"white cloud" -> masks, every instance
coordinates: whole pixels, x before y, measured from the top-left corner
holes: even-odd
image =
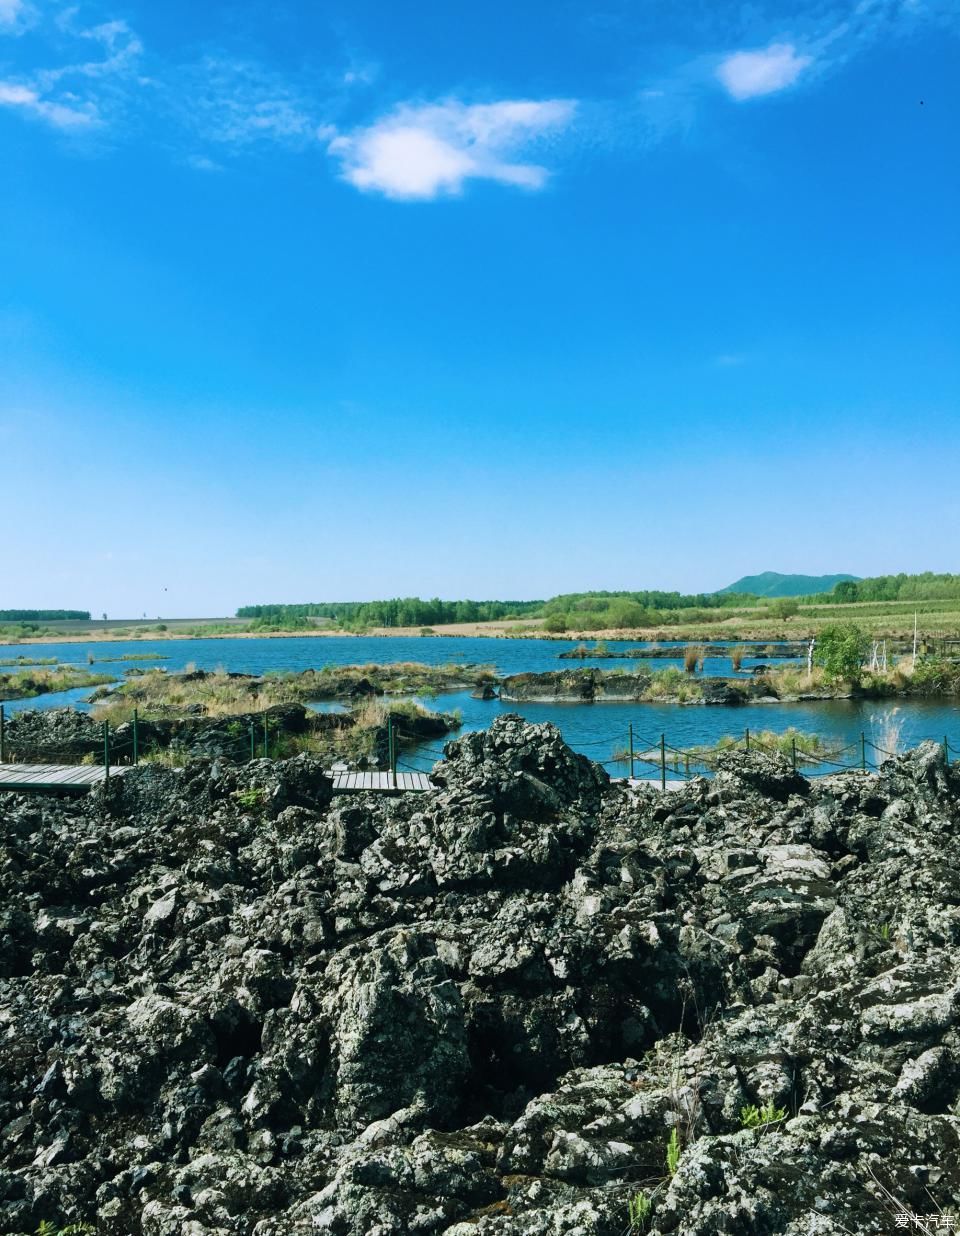
[[[459,193],[467,179],[488,179],[529,189],[541,189],[550,173],[537,163],[516,161],[513,157],[521,148],[570,123],[577,104],[572,100],[554,99],[541,101],[513,100],[469,106],[453,100],[433,105],[403,105],[371,126],[334,138],[327,149],[342,161],[344,178],[361,190],[378,192],[395,199],[432,199],[441,195]]]
[[[16,83],[0,82],[0,106],[15,107],[35,116],[58,128],[68,130],[88,127],[96,123],[98,118],[95,110],[90,103],[77,106],[44,99],[33,89]]]
[[[743,100],[776,92],[792,85],[812,62],[812,56],[799,54],[792,43],[775,43],[762,50],[736,52],[726,57],[716,70],[716,75],[733,99]]]
[[[25,12],[25,5],[22,0],[0,0],[0,28],[8,26],[13,26],[21,15]]]

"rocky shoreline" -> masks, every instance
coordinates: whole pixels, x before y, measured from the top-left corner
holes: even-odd
[[[330,785],[317,761],[194,762],[181,770],[137,768],[106,792],[78,802],[7,796],[0,800],[5,842],[0,957],[0,1231],[33,1232],[39,1223],[90,1222],[102,1236],[623,1236],[624,1232],[817,1236],[894,1231],[897,1213],[955,1216],[960,1199],[960,774],[931,743],[869,775],[846,774],[810,783],[772,756],[724,756],[720,773],[666,797],[611,784],[602,770],[566,747],[557,729],[504,715],[488,730],[449,743],[434,795],[330,802]]]
[[[500,686],[500,698],[507,702],[631,702],[664,704],[739,706],[746,703],[780,703],[789,700],[839,698],[837,692],[809,692],[804,694],[778,695],[768,677],[760,676],[753,679],[733,679],[688,675],[676,670],[632,673],[594,669],[581,669],[518,674],[505,677]]]
[[[804,641],[776,642],[751,645],[736,645],[729,643],[707,643],[701,642],[696,645],[699,657],[728,658],[737,646],[742,651],[744,659],[797,659],[806,654],[808,644]],[[666,657],[682,657],[686,645],[671,645],[655,644],[649,647],[626,649],[610,649],[603,640],[600,648],[591,648],[585,645],[559,653],[558,659],[590,660],[597,659],[662,659]]]

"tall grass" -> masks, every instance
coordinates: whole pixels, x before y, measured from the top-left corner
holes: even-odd
[[[769,730],[750,732],[750,749],[779,754],[792,758],[794,752],[808,762],[816,763],[832,758],[842,750],[843,744],[841,740],[834,737],[805,732],[792,727],[780,732]],[[712,745],[693,748],[697,756],[708,759],[722,753],[745,748],[745,737],[741,735],[726,735]]]
[[[704,647],[695,645],[689,645],[684,649],[683,656],[684,668],[687,674],[694,674],[699,666],[702,671],[704,658]]]
[[[675,700],[682,703],[702,698],[702,689],[699,682],[692,680],[688,674],[674,666],[652,672],[650,684],[643,690],[642,699],[646,701]]]
[[[743,660],[748,650],[742,645],[738,645],[731,649],[730,656],[731,667],[734,672],[740,672]]]

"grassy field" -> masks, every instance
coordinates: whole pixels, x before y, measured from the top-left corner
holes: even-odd
[[[915,613],[920,635],[960,637],[960,599],[909,601],[801,605],[797,614],[788,618],[776,618],[768,606],[719,609],[689,622],[625,629],[572,628],[559,634],[543,630],[543,618],[450,624],[431,628],[412,627],[372,628],[363,634],[382,637],[463,637],[631,640],[797,640],[815,636],[823,626],[839,622],[854,622],[872,637],[912,641]],[[249,620],[233,618],[148,620],[70,621],[45,623],[40,632],[29,632],[19,628],[0,628],[0,644],[104,641],[133,639],[166,640],[208,638],[356,637],[356,633],[342,631],[323,619],[313,619],[308,629],[288,631],[252,629]]]

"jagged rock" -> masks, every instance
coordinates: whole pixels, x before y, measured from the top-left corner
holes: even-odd
[[[851,773],[807,783],[782,760],[759,753],[725,756],[718,776],[667,795],[626,789],[566,746],[556,728],[503,715],[488,731],[449,743],[433,795],[331,803],[329,780],[315,761],[192,761],[184,769],[140,768],[85,800],[0,798],[5,845],[0,881],[0,1231],[30,1233],[41,1223],[95,1222],[104,1236],[623,1236],[631,1197],[648,1196],[645,1234],[821,1236],[892,1231],[895,1207],[920,1216],[960,1205],[960,776],[934,744],[888,762],[875,777]]]

